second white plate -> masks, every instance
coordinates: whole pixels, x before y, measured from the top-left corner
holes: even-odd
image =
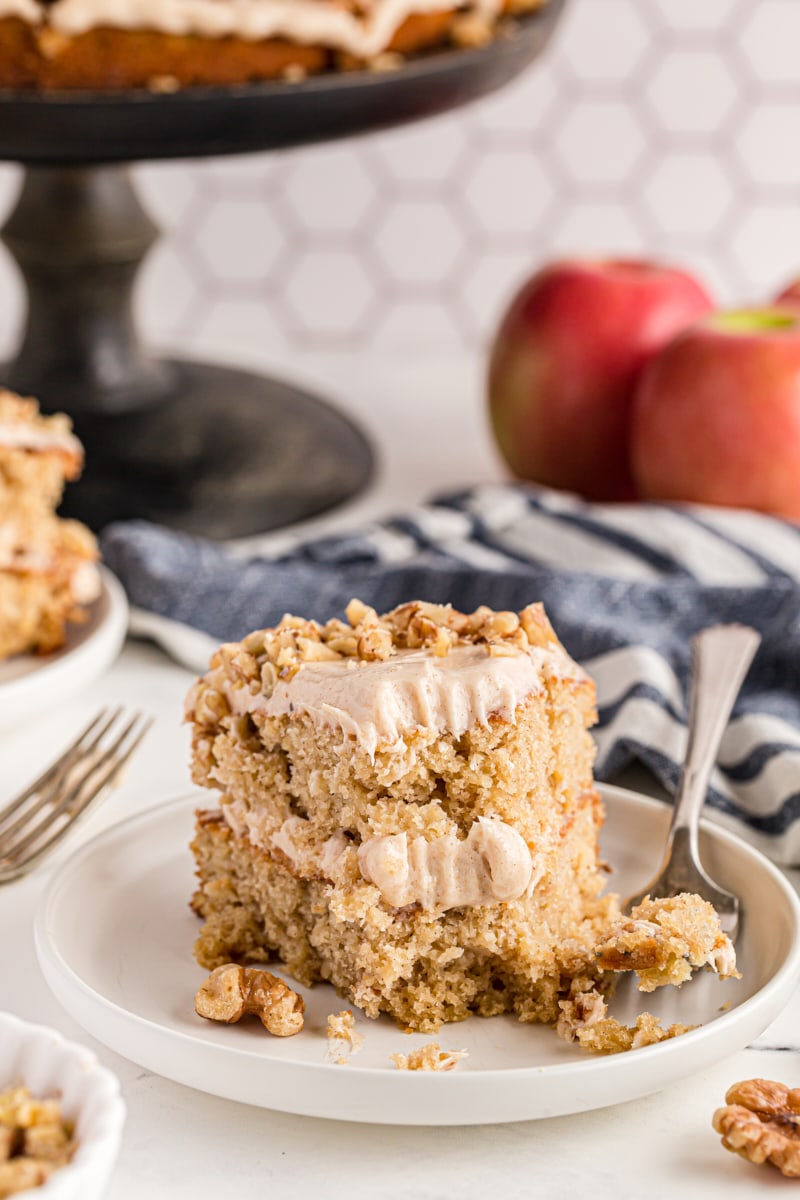
[[[737,948],[743,980],[723,982],[706,973],[678,990],[667,988],[646,997],[625,986],[611,1011],[627,1023],[645,1008],[664,1019],[702,1027],[662,1044],[610,1057],[596,1057],[559,1040],[551,1028],[520,1024],[512,1018],[474,1019],[444,1027],[435,1038],[444,1049],[467,1049],[468,1057],[451,1073],[397,1072],[388,1057],[433,1040],[423,1035],[404,1035],[389,1019],[356,1020],[366,1044],[345,1066],[327,1060],[326,1016],[346,1006],[327,984],[302,990],[307,1005],[305,1030],[295,1037],[280,1039],[267,1036],[257,1022],[228,1026],[202,1021],[193,1011],[193,995],[205,975],[190,952],[199,924],[187,906],[193,890],[193,866],[189,850],[193,808],[208,806],[209,796],[195,795],[152,809],[101,834],[80,850],[55,873],[37,917],[35,932],[39,960],[47,980],[66,1010],[99,1040],[147,1069],[208,1093],[290,1113],[387,1124],[479,1124],[547,1117],[601,1107],[652,1093],[740,1049],[765,1028],[785,1004],[800,975],[800,903],[779,872],[757,852],[717,826],[704,827],[702,853],[712,877],[741,896],[745,916]],[[614,888],[624,894],[651,877],[660,855],[669,814],[664,805],[621,789],[603,788],[608,815],[602,850],[615,869]]]
[[[0,662],[0,725],[14,725],[57,706],[100,676],[116,658],[126,635],[128,620],[128,606],[125,593],[121,585],[108,569],[101,567],[101,594],[89,608],[85,623],[68,625],[66,644],[58,650],[46,655],[25,654]]]

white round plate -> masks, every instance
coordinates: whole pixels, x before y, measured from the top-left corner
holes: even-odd
[[[601,1107],[651,1093],[738,1050],[765,1029],[786,1002],[800,975],[800,904],[780,873],[760,854],[717,826],[703,828],[703,857],[712,876],[742,897],[744,916],[738,951],[743,980],[723,982],[706,972],[678,990],[669,987],[647,997],[625,986],[610,1011],[629,1024],[645,1008],[671,1023],[701,1024],[701,1028],[661,1044],[609,1057],[596,1057],[558,1039],[552,1028],[521,1024],[509,1016],[447,1025],[434,1038],[444,1049],[466,1049],[469,1056],[450,1072],[398,1072],[388,1057],[434,1040],[426,1035],[405,1035],[387,1018],[372,1021],[357,1015],[357,1029],[366,1036],[363,1048],[345,1066],[327,1059],[326,1017],[346,1006],[328,984],[301,990],[306,1002],[306,1026],[300,1034],[283,1040],[266,1034],[257,1021],[230,1026],[204,1021],[193,1012],[193,995],[206,974],[194,961],[190,950],[200,924],[187,905],[194,885],[190,851],[194,808],[208,806],[208,796],[193,795],[150,810],[107,831],[77,851],[54,875],[36,919],[35,936],[40,964],[50,986],[67,1011],[98,1039],[146,1069],[212,1094],[290,1113],[387,1124],[480,1124],[546,1117]],[[614,887],[624,894],[651,877],[660,858],[669,812],[663,804],[620,789],[602,788],[608,814],[602,849],[615,868]]]
[[[22,655],[0,662],[0,725],[14,724],[58,706],[68,697],[81,690],[101,675],[117,657],[125,637],[128,623],[128,604],[123,588],[110,571],[101,566],[101,594],[88,610],[88,619],[82,624],[69,624],[66,644],[58,650],[46,655]]]

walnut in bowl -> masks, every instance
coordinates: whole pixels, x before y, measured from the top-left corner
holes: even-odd
[[[60,1033],[47,1027],[31,1024],[7,1013],[0,1013],[0,1093],[9,1095],[9,1121],[11,1117],[11,1089],[25,1088],[34,1100],[45,1102],[40,1108],[24,1114],[24,1121],[30,1125],[30,1150],[52,1151],[57,1121],[63,1121],[66,1138],[58,1167],[52,1172],[41,1170],[42,1182],[33,1177],[22,1195],[41,1196],[42,1200],[98,1200],[103,1194],[118,1152],[125,1116],[125,1109],[116,1077],[100,1064],[89,1050],[64,1038]],[[32,1153],[27,1158],[35,1162],[42,1156]],[[12,1191],[0,1191],[0,1196],[11,1195]]]

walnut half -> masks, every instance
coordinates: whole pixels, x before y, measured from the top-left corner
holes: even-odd
[[[281,1037],[294,1035],[304,1027],[304,1000],[281,980],[267,971],[228,963],[216,968],[196,993],[194,1003],[196,1014],[207,1019],[228,1023],[238,1022],[242,1016],[249,1014],[257,1015],[268,1032]]]
[[[791,1089],[780,1083],[761,1079],[754,1079],[734,1084],[726,1094],[726,1105],[716,1110],[712,1121],[714,1129],[722,1135],[722,1146],[756,1164],[771,1163],[787,1177],[800,1177],[800,1088]]]

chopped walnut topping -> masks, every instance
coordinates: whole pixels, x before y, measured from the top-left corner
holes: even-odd
[[[365,630],[357,639],[357,654],[360,659],[367,661],[386,661],[394,651],[391,634],[389,630],[376,625]]]
[[[303,1027],[304,1000],[279,978],[264,970],[228,963],[216,968],[195,995],[195,1010],[199,1016],[212,1020],[228,1023],[238,1022],[242,1016],[249,1014],[257,1015],[266,1029],[276,1036],[290,1036],[299,1032]]]
[[[716,1110],[712,1121],[714,1129],[722,1135],[722,1145],[755,1164],[770,1163],[788,1177],[800,1177],[800,1088],[791,1089],[780,1083],[761,1079],[754,1079],[734,1084],[726,1093],[726,1105]]]
[[[437,1042],[431,1042],[407,1054],[397,1053],[389,1056],[398,1070],[417,1071],[447,1071],[451,1070],[463,1059],[467,1057],[467,1050],[443,1051]]]
[[[614,1018],[605,1017],[576,1028],[575,1038],[583,1048],[600,1054],[614,1054],[655,1044],[682,1035],[696,1027],[679,1024],[673,1024],[664,1029],[655,1016],[646,1012],[638,1015],[635,1026],[625,1026]]]
[[[75,1147],[72,1124],[63,1119],[58,1101],[53,1099],[37,1100],[24,1086],[17,1086],[0,1093],[0,1198],[10,1196],[45,1183],[56,1170],[69,1162]]]
[[[350,1054],[355,1054],[361,1049],[364,1043],[364,1036],[355,1029],[355,1019],[351,1009],[328,1015],[326,1032],[328,1041],[328,1057],[333,1059],[339,1065],[346,1064]]]
[[[639,977],[639,990],[649,992],[667,984],[679,986],[690,977],[694,968],[709,966],[723,978],[741,978],[735,967],[735,952],[730,941],[722,931],[717,913],[708,902],[689,892],[671,898],[652,900],[648,896],[626,916],[617,919],[608,938],[597,950],[597,964],[603,971],[634,971]]]
[[[229,701],[214,686],[210,675],[199,680],[187,701],[187,716],[200,724],[214,726],[236,706],[237,688],[270,696],[279,680],[290,679],[304,663],[352,659],[358,662],[386,661],[399,650],[425,649],[442,658],[457,646],[482,645],[490,655],[514,655],[534,647],[551,649],[560,645],[540,604],[531,604],[521,612],[494,611],[483,605],[468,615],[449,606],[417,601],[404,604],[383,615],[355,598],[346,607],[347,622],[334,618],[324,625],[286,614],[277,626],[249,634],[240,644],[222,644],[211,658],[211,673],[222,669],[234,685],[234,698]]]

